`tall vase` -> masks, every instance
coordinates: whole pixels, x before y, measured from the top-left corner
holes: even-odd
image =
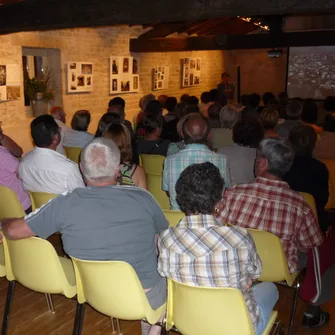
[[[38,92],[36,95],[36,99],[31,101],[31,106],[33,114],[35,117],[48,113],[48,100],[43,99],[43,93]]]

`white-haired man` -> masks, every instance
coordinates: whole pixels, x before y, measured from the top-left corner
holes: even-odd
[[[46,238],[57,232],[61,233],[65,251],[70,255],[77,258],[89,260],[114,260],[125,261],[133,266],[145,290],[151,306],[155,309],[162,305],[166,298],[166,281],[157,273],[157,258],[155,244],[155,235],[168,228],[168,223],[154,198],[146,191],[140,188],[116,185],[119,172],[120,152],[115,143],[111,139],[98,138],[89,143],[81,152],[81,170],[87,185],[87,188],[78,188],[66,195],[61,195],[30,215],[16,219],[6,219],[2,221],[2,230],[7,239],[20,239],[35,236]],[[158,334],[153,331],[156,327],[149,334]]]

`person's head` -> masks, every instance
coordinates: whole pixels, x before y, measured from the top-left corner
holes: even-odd
[[[188,105],[196,105],[196,107],[199,103],[199,99],[195,96],[190,96],[188,100]]]
[[[259,144],[264,136],[264,131],[262,126],[259,120],[255,118],[249,118],[249,119],[237,121],[233,128],[233,142],[241,146],[254,148],[258,148]]]
[[[278,96],[279,104],[284,105],[286,105],[288,101],[288,94],[285,92],[280,92]]]
[[[212,89],[209,91],[210,97],[210,102],[218,102],[220,94],[219,90],[217,89]]]
[[[223,107],[218,103],[213,103],[208,109],[208,117],[212,119],[216,119],[219,120],[220,114]]]
[[[121,105],[114,105],[110,107],[109,107],[107,111],[109,113],[114,113],[119,115],[120,117],[121,124],[122,123],[123,123],[125,119],[125,110],[123,106]]]
[[[188,101],[190,97],[188,94],[183,94],[180,98],[180,103],[188,104]]]
[[[113,106],[118,106],[118,105],[123,107],[124,109],[125,107],[125,100],[123,98],[119,97],[114,97],[116,98],[111,99],[109,102],[108,106],[109,108]]]
[[[201,103],[206,104],[210,102],[211,100],[211,96],[209,92],[203,92],[201,95],[200,99]]]
[[[76,112],[75,113],[72,118],[71,125],[72,129],[79,131],[87,131],[89,125],[91,121],[91,116],[89,111],[85,110],[80,110]]]
[[[159,138],[161,134],[163,125],[163,117],[160,115],[148,115],[144,118],[143,125],[147,135],[151,135],[150,136],[155,138]]]
[[[263,139],[260,144],[257,151],[255,163],[255,174],[257,178],[258,176],[265,177],[270,177],[272,176],[281,179],[290,169],[293,163],[294,157],[294,153],[292,148],[283,141],[279,139]]]
[[[95,134],[95,138],[102,137],[102,136],[107,129],[110,124],[119,123],[121,123],[120,115],[116,113],[108,113],[110,112],[106,113],[100,118],[97,129]]]
[[[157,99],[160,103],[162,108],[166,108],[166,101],[168,98],[168,96],[166,95],[160,95]]]
[[[171,113],[172,112],[174,112],[177,104],[177,99],[174,97],[168,97],[165,104],[166,109]]]
[[[261,99],[260,95],[256,93],[254,93],[249,96],[249,106],[253,108],[258,108],[260,103]]]
[[[157,100],[153,100],[148,103],[146,110],[147,115],[151,115],[155,117],[162,115],[162,107],[159,101]]]
[[[317,140],[317,135],[315,130],[311,126],[302,124],[295,127],[290,131],[289,136],[289,141],[293,149],[295,156],[311,157]]]
[[[250,95],[246,94],[242,94],[244,95],[241,95],[240,100],[240,104],[243,106],[249,106],[250,104]]]
[[[119,174],[120,156],[120,151],[115,143],[111,139],[105,138],[96,138],[82,149],[80,156],[80,167],[86,184],[90,186],[104,186],[116,183],[117,178]]]
[[[318,115],[318,107],[316,103],[313,99],[307,99],[304,101],[303,108],[301,117],[302,121],[303,121],[307,123],[313,124],[317,123]]]
[[[186,144],[207,144],[208,137],[209,133],[209,127],[208,122],[201,114],[197,113],[193,114],[188,118],[185,121],[183,125],[182,132],[183,137]]]
[[[286,106],[286,111],[287,119],[292,120],[299,120],[301,117],[303,107],[300,101],[296,100],[292,100],[288,102]]]
[[[103,134],[103,138],[107,138],[113,140],[114,142],[118,147],[120,151],[121,157],[121,162],[125,164],[128,163],[132,163],[133,157],[131,141],[131,136],[128,129],[122,124],[110,124],[107,129]]]
[[[224,181],[220,174],[219,170],[216,166],[209,162],[198,164],[194,164],[189,166],[181,173],[179,178],[176,183],[176,200],[182,212],[188,215],[204,214],[213,215],[215,211],[215,207],[221,199],[224,186]]]
[[[180,119],[186,114],[184,114],[184,110],[186,106],[184,103],[178,102],[180,103],[177,103],[175,110],[176,115],[177,119],[181,120]]]
[[[186,105],[184,109],[184,115],[186,115],[192,113],[200,113],[200,110],[198,105],[190,104],[191,105]]]
[[[60,130],[54,118],[50,115],[42,115],[35,118],[31,123],[31,135],[35,146],[42,148],[48,148],[56,151],[56,148],[60,142],[61,138]]]
[[[266,92],[262,95],[262,99],[264,106],[268,106],[270,102],[271,102],[275,100],[275,97],[273,93],[271,92]]]
[[[335,96],[328,96],[324,101],[324,108],[326,112],[335,112]]]
[[[222,82],[227,83],[229,83],[231,79],[229,73],[227,72],[223,72],[221,75]]]
[[[191,116],[195,114],[193,113],[189,114],[187,114],[180,118],[177,124],[177,131],[181,139],[182,137],[183,139],[183,135],[182,131],[184,122]]]
[[[149,94],[144,96],[140,99],[139,103],[139,107],[140,107],[142,111],[145,111],[149,102],[155,100],[155,96],[153,94]]]
[[[235,123],[240,119],[240,115],[241,115],[237,107],[232,104],[227,104],[229,105],[224,106],[221,111],[220,114],[220,119],[221,127],[227,129],[232,129]]]
[[[50,113],[55,119],[60,121],[64,123],[66,123],[66,114],[63,109],[62,107],[58,106],[54,106],[50,111]]]
[[[270,130],[274,129],[278,122],[279,118],[279,113],[276,108],[269,106],[262,111],[260,115],[260,121],[265,131],[266,130]]]
[[[335,132],[335,113],[330,113],[326,115],[324,125],[324,130],[328,132]]]

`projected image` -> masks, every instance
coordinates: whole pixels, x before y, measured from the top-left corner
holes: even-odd
[[[330,95],[335,95],[335,46],[325,46],[321,47],[290,47],[289,56],[287,91],[290,98],[299,97],[303,98],[324,99]]]

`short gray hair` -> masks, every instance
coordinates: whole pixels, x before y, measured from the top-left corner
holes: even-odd
[[[101,138],[96,138],[91,142],[84,147],[81,153],[80,160],[81,158],[81,169],[84,177],[86,181],[93,182],[103,182],[107,181],[114,180],[116,175],[117,169],[120,163],[120,152],[116,144],[111,139]]]
[[[240,113],[238,109],[238,108],[231,104],[229,104],[222,108],[222,109],[220,113],[220,119],[221,127],[224,128],[232,129],[235,124],[240,118]]]
[[[268,159],[268,173],[276,176],[281,178],[289,171],[293,163],[294,157],[294,153],[291,147],[281,140],[277,139],[265,139],[260,142],[259,147],[257,151],[257,156],[262,156]]]

